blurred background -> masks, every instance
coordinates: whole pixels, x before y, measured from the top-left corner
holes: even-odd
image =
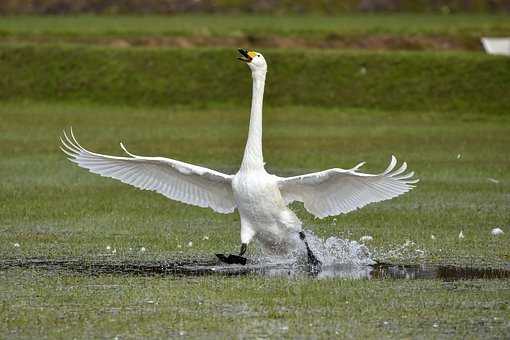
[[[281,0],[256,0],[250,1],[236,0],[117,0],[102,1],[98,0],[37,0],[33,1],[13,0],[4,0],[0,5],[3,14],[61,14],[84,13],[109,14],[139,14],[143,13],[162,14],[191,13],[244,13],[297,14],[318,13],[330,15],[357,12],[431,12],[452,13],[456,12],[489,13],[504,11],[510,11],[510,2],[506,0],[433,0],[429,1],[419,0],[324,0],[320,1],[302,0],[289,1]]]

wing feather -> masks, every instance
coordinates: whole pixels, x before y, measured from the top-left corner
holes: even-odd
[[[392,156],[389,165],[382,173],[375,175],[358,172],[359,168],[364,165],[364,162],[348,170],[336,168],[314,173],[286,178],[280,178],[278,182],[283,198],[287,204],[293,201],[300,201],[304,203],[305,209],[317,217],[322,218],[350,212],[371,203],[390,199],[398,196],[412,189],[419,179],[412,179],[414,172],[407,172],[407,163],[403,162],[400,167],[395,170],[398,162],[396,158]]]
[[[145,157],[132,154],[120,143],[121,148],[130,157],[124,157],[105,155],[90,151],[82,147],[76,139],[71,128],[69,135],[65,130],[60,138],[62,151],[68,156],[70,160],[79,166],[99,175],[116,179],[124,183],[132,185],[140,189],[155,191],[171,199],[185,203],[202,207],[208,207],[220,213],[232,213],[236,208],[231,185],[232,176],[202,167],[163,157]]]

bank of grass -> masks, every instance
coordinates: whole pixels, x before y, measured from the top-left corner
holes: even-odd
[[[509,331],[509,280],[482,280],[457,282],[389,280],[383,281],[284,279],[255,277],[148,277],[116,275],[88,275],[69,272],[12,269],[0,271],[0,338],[174,337],[179,336],[216,338],[261,337],[350,337],[354,338],[437,337],[505,337]],[[143,261],[190,257],[237,250],[239,243],[239,217],[235,214],[225,215],[171,201],[155,193],[145,192],[89,173],[67,161],[58,148],[57,138],[63,128],[72,125],[82,145],[99,152],[121,154],[117,143],[122,139],[131,151],[145,155],[163,155],[233,173],[240,162],[248,124],[248,106],[202,109],[181,107],[157,108],[15,101],[0,104],[0,181],[0,259],[35,257]],[[375,237],[369,246],[379,260],[397,262],[455,263],[466,266],[503,267],[510,261],[508,200],[510,165],[507,151],[510,124],[508,116],[425,112],[407,113],[360,109],[328,109],[316,107],[268,107],[265,112],[264,141],[267,168],[279,174],[295,174],[337,166],[349,167],[361,160],[369,161],[365,170],[377,173],[386,167],[391,152],[407,162],[422,181],[409,194],[336,218],[314,219],[298,204],[292,205],[307,227],[322,237],[333,235],[356,240],[365,234]],[[393,258],[390,251],[399,249],[409,240],[417,245]],[[499,237],[490,236],[490,230],[497,225],[507,232]],[[462,229],[465,239],[457,238]]]
[[[92,16],[88,15],[66,16],[26,16],[2,17],[0,24],[0,43],[58,44],[104,45],[119,48],[130,46],[145,47],[218,47],[283,48],[309,48],[391,50],[426,50],[430,51],[459,50],[482,51],[480,38],[484,36],[508,36],[510,32],[508,15],[458,14],[454,15],[410,14],[349,14],[351,15],[331,16],[303,15],[299,16],[211,15],[141,16]]]
[[[471,112],[506,115],[510,110],[510,58],[464,53],[359,52],[309,51],[299,50],[262,50],[269,61],[269,69],[265,102],[273,106],[290,105],[370,108],[408,112],[429,111],[442,111]],[[233,49],[128,49],[45,46],[1,46],[0,51],[0,100],[79,101],[118,105],[152,106],[189,105],[204,107],[220,104],[249,105],[250,76],[246,66],[236,60],[237,51]]]
[[[508,35],[510,31],[509,15],[460,14],[450,15],[426,14],[349,14],[333,16],[303,15],[278,16],[250,15],[207,15],[203,15],[145,16],[99,16],[85,15],[63,16],[4,16],[0,22],[0,34],[5,37],[133,37],[160,36],[214,36],[227,37],[250,36],[254,37],[275,36],[290,36],[324,38],[335,36],[367,36],[379,34],[393,36],[449,36],[461,39],[471,39],[486,35]]]

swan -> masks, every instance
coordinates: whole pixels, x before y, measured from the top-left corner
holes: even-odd
[[[297,249],[306,250],[310,265],[321,265],[308,245],[301,221],[288,206],[293,201],[303,202],[306,210],[318,218],[348,213],[371,203],[391,199],[412,189],[419,179],[413,179],[414,172],[406,172],[407,166],[405,162],[396,170],[397,160],[393,155],[386,170],[378,174],[368,174],[360,172],[363,162],[350,169],[337,168],[291,177],[280,177],[266,172],[262,149],[262,110],[267,64],[263,54],[239,48],[239,59],[248,65],[252,76],[252,101],[248,136],[241,165],[237,173],[232,175],[168,158],[139,156],[128,151],[124,145],[119,145],[128,157],[104,155],[87,150],[79,144],[71,128],[60,137],[62,151],[77,165],[99,175],[116,179],[141,189],[155,191],[171,199],[192,205],[210,208],[216,212],[225,214],[232,213],[237,209],[240,216],[240,230],[241,248],[239,254],[216,254],[221,261],[229,263],[246,264],[245,252],[249,243],[256,239],[269,254],[284,254]]]

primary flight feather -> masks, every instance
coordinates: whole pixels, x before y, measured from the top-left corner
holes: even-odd
[[[348,213],[371,203],[393,198],[411,190],[419,179],[412,179],[414,172],[407,172],[406,162],[396,169],[397,161],[393,155],[388,168],[380,174],[366,174],[358,171],[364,163],[347,170],[338,168],[286,178],[269,174],[265,171],[262,150],[262,116],[263,96],[267,64],[261,53],[240,49],[241,60],[247,63],[252,73],[253,89],[249,131],[243,159],[239,171],[232,176],[203,167],[163,157],[148,157],[131,154],[121,142],[121,147],[128,156],[124,157],[105,155],[87,150],[79,144],[72,130],[61,137],[61,149],[68,155],[70,160],[79,166],[99,175],[116,179],[141,189],[155,191],[171,199],[200,207],[208,207],[219,213],[231,213],[238,209],[241,219],[241,254],[226,256],[217,254],[221,260],[231,263],[245,263],[246,259],[242,257],[248,245],[255,237],[269,253],[285,253],[304,243],[311,263],[319,263],[309,248],[302,230],[302,223],[287,205],[294,201],[303,202],[306,210],[318,218]]]

